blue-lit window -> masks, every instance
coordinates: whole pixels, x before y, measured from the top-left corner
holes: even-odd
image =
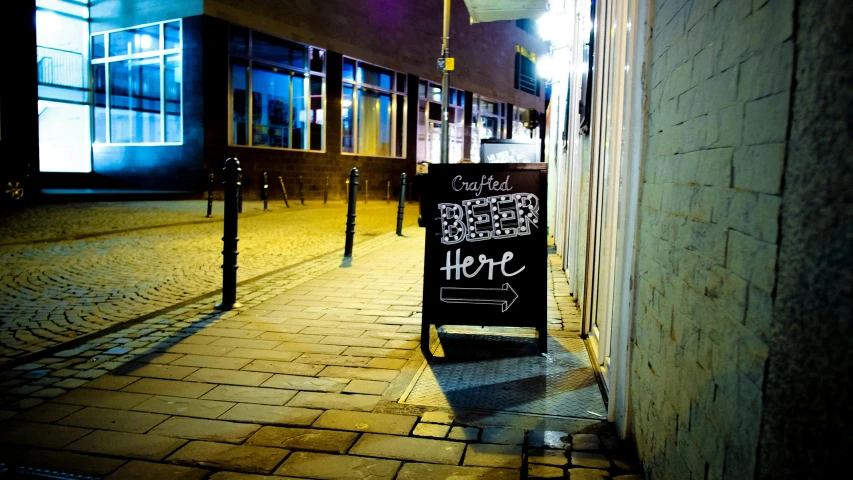
[[[324,138],[325,58],[326,54],[324,50],[232,25],[229,37],[230,69],[230,145],[321,151],[325,149]]]
[[[416,153],[418,162],[440,163],[441,152],[440,143],[442,120],[441,108],[442,98],[442,89],[441,85],[423,79],[419,81],[418,108],[417,143]],[[465,92],[451,88],[448,100],[448,117],[450,121],[448,126],[449,140],[448,154],[450,163],[456,163],[463,159],[464,127],[464,102]]]
[[[401,157],[405,156],[405,120],[407,75],[344,56],[342,76],[343,84],[342,107],[342,152],[347,153],[372,156]]]
[[[94,97],[94,144],[142,145],[177,144],[182,143],[182,48],[181,21],[177,20],[113,31],[96,33],[91,36],[92,70]]]

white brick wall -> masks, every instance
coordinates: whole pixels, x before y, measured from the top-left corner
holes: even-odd
[[[761,416],[761,397],[774,290],[781,188],[792,74],[793,0],[661,0],[655,2],[651,63],[649,135],[641,207],[641,227],[638,258],[638,301],[632,364],[632,400],[634,432],[643,462],[654,479],[752,478]]]

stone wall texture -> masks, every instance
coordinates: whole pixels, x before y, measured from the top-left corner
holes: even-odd
[[[853,35],[853,3],[846,0],[799,3],[797,11],[795,87],[791,109],[790,137],[784,179],[784,198],[781,217],[781,238],[770,350],[765,389],[757,479],[795,478],[832,478],[842,468],[853,446],[851,405],[853,398],[853,337],[850,330],[853,308],[853,163],[851,154],[853,62],[849,52],[849,40]]]
[[[643,176],[637,273],[637,308],[632,356],[632,425],[641,457],[651,478],[712,479],[754,478],[766,367],[768,360],[780,233],[779,227],[794,60],[794,0],[660,0],[653,7],[649,97],[648,142]]]

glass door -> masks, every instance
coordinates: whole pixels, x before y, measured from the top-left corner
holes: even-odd
[[[88,70],[89,62],[89,35],[88,8],[86,2],[57,0],[38,0],[36,14],[38,89],[39,93],[38,108],[39,128],[40,170],[44,172],[70,172],[85,173],[91,171],[91,124],[90,119]]]
[[[594,124],[595,134],[590,187],[590,221],[586,298],[584,314],[588,337],[593,356],[598,365],[606,388],[611,386],[610,365],[614,297],[615,269],[617,262],[617,231],[622,151],[622,108],[625,76],[620,66],[625,64],[626,26],[629,0],[616,0],[599,5],[597,28],[600,40],[597,50],[601,75],[597,84],[597,99],[598,115]]]

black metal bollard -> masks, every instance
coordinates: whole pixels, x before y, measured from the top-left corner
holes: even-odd
[[[397,222],[396,233],[398,236],[402,236],[402,228],[404,216],[405,201],[406,185],[407,178],[406,173],[401,173],[401,186],[400,199],[398,207]]]
[[[353,242],[355,230],[356,206],[358,186],[358,178],[359,174],[357,168],[352,168],[349,176],[348,209],[346,229],[346,239],[344,257],[352,257]]]
[[[279,178],[280,183],[286,208],[290,208],[287,195],[285,186],[283,180],[281,176],[277,177]]]
[[[368,199],[369,185],[368,180],[365,180],[364,199],[364,203],[366,204],[368,203]]]
[[[211,218],[212,216],[213,197],[214,185],[214,174],[210,172],[209,176],[208,195],[207,213],[206,218]]]
[[[348,177],[345,182],[345,203],[349,203],[349,202],[350,181]]]
[[[328,191],[329,177],[326,177],[325,179],[324,194],[324,202],[322,203],[326,204],[328,200]]]
[[[240,192],[240,164],[238,158],[230,158],[225,161],[224,176],[225,203],[224,208],[223,265],[223,278],[222,301],[215,307],[223,311],[242,306],[236,301],[237,255],[238,257],[237,245],[239,240],[238,235],[238,208]]]
[[[264,204],[264,211],[268,210],[268,174],[265,170],[262,174],[262,183],[263,187],[262,192],[262,197]]]
[[[242,184],[242,174],[238,173],[237,185],[238,197],[238,211],[237,209],[238,214],[241,214],[243,210],[243,206],[242,187],[241,182]]]
[[[299,178],[299,193],[300,197],[301,205],[305,204],[304,198],[303,179],[301,175]]]
[[[391,193],[391,180],[387,181],[386,192],[386,203],[390,203]]]

